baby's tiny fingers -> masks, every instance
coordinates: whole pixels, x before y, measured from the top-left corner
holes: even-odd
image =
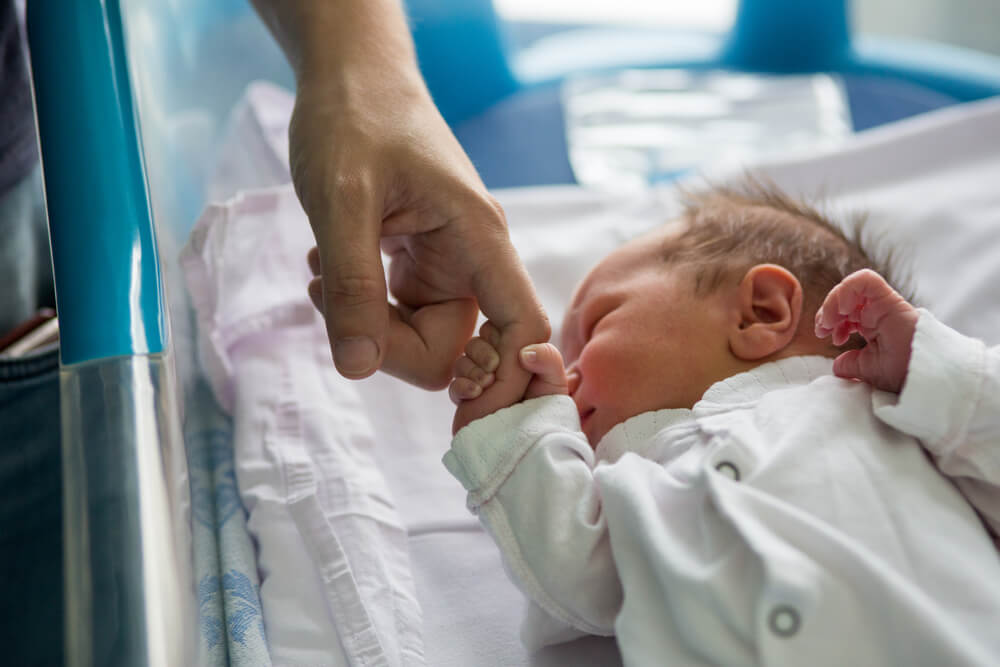
[[[837,312],[842,316],[852,316],[864,302],[862,291],[856,282],[850,282],[846,279],[841,284],[834,288],[837,307]]]
[[[465,348],[465,354],[474,362],[486,372],[491,373],[496,370],[499,365],[500,359],[499,354],[494,346],[482,337],[473,337],[467,344]]]
[[[856,379],[862,377],[860,358],[862,350],[855,349],[847,351],[841,354],[834,360],[833,369],[835,375],[839,377],[850,379]]]
[[[501,331],[490,321],[488,320],[480,327],[479,336],[492,346],[495,350],[500,348],[501,344]]]
[[[818,310],[815,325],[816,335],[821,338],[833,334],[834,344],[839,345],[846,341],[846,336],[862,328],[856,325],[860,322],[869,322],[873,320],[872,303],[885,294],[892,291],[879,274],[869,269],[862,269],[849,275],[831,289]],[[845,321],[854,324],[845,335],[848,328],[844,326]]]
[[[832,341],[835,346],[839,346],[844,344],[849,340],[851,335],[857,330],[857,324],[845,319],[839,323],[833,331],[833,337]]]
[[[483,390],[480,385],[465,377],[458,377],[453,380],[449,386],[449,397],[453,403],[457,405],[463,401],[474,399],[481,395]]]
[[[844,317],[841,313],[839,304],[840,300],[840,294],[843,289],[843,282],[832,288],[817,311],[816,323],[817,335],[819,335],[819,326],[828,332],[833,331]]]
[[[854,301],[851,305],[851,310],[866,311],[873,304],[877,304],[886,299],[892,300],[893,295],[902,299],[881,275],[870,269],[862,269],[851,274],[842,281],[841,285],[852,293]]]
[[[487,387],[493,383],[495,377],[492,373],[485,370],[472,359],[468,356],[463,355],[455,362],[454,371],[455,378],[464,378],[478,385],[482,388]]]
[[[545,385],[546,393],[568,393],[568,382],[561,354],[554,345],[546,343],[525,346],[519,353],[519,359],[523,368],[535,374],[537,380]]]
[[[525,400],[543,396],[569,394],[569,383],[561,356],[556,348],[549,343],[525,346],[521,351],[518,357],[522,367],[533,372],[534,376],[528,386],[524,396]]]
[[[824,307],[826,302],[823,303],[817,311],[814,318],[814,332],[817,337],[821,339],[828,337],[832,333],[832,329],[824,324]]]
[[[879,328],[883,319],[895,313],[905,312],[911,308],[907,301],[890,286],[885,285],[885,289],[880,291],[878,296],[869,301],[863,312],[860,320],[863,327],[873,332]]]

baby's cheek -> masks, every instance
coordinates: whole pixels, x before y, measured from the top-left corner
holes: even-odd
[[[579,364],[584,383],[584,392],[578,395],[586,402],[601,408],[614,424],[650,410],[677,406],[667,405],[663,401],[670,402],[669,386],[663,387],[663,368],[658,366],[643,347],[618,344],[612,338],[609,345],[589,347],[581,357]]]
[[[615,397],[620,396],[625,387],[623,386],[630,372],[625,361],[614,346],[588,345],[581,354],[577,364],[585,385],[589,402],[596,404],[606,404],[614,401]]]

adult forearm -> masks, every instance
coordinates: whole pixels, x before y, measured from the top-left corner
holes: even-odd
[[[419,78],[413,45],[400,0],[252,0],[259,14],[282,48],[300,82],[317,74],[325,78],[348,76],[358,69],[370,72],[374,69],[399,73]]]

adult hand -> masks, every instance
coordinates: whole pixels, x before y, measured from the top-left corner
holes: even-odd
[[[345,377],[364,378],[379,368],[426,389],[447,387],[453,366],[473,332],[478,308],[500,329],[504,362],[496,372],[496,393],[522,396],[531,376],[517,365],[517,349],[549,339],[550,327],[527,275],[509,240],[503,211],[489,193],[433,103],[416,67],[406,27],[396,2],[280,3],[256,1],[271,23],[297,71],[298,91],[290,129],[290,153],[293,181],[318,243],[308,260],[316,275],[309,292],[325,318],[335,365]],[[380,249],[391,257],[388,288],[398,305],[389,305]],[[347,49],[321,48],[310,36],[319,31],[332,45],[358,45]],[[326,33],[313,24],[326,18]],[[323,12],[342,12],[332,19]]]

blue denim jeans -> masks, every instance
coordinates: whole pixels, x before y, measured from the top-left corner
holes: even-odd
[[[0,360],[0,654],[3,665],[61,665],[63,661],[63,594],[62,505],[58,350],[49,350],[14,360]],[[48,243],[41,198],[38,169],[12,190],[0,196],[0,331],[5,331],[32,314],[39,306],[52,304]]]
[[[53,281],[46,220],[42,195],[40,168],[36,167],[27,177],[9,191],[0,194],[0,336],[30,317],[42,306],[55,307]]]

